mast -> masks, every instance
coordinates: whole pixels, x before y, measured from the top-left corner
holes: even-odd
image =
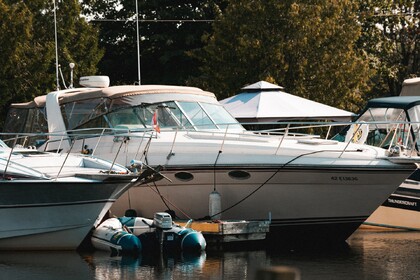
[[[137,40],[137,48],[138,72],[138,84],[141,85],[141,78],[140,61],[140,50],[139,33],[139,26],[138,9],[138,0],[134,0],[136,1],[136,22]]]
[[[59,72],[58,55],[58,51],[57,34],[57,27],[56,10],[56,5],[55,0],[53,0],[54,19],[55,40],[55,45],[56,67],[56,90],[58,91],[60,90],[59,81]]]

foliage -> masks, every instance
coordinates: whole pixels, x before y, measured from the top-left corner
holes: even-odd
[[[154,0],[150,1],[138,1],[139,25],[141,63],[141,84],[155,83],[166,84],[184,84],[189,75],[198,70],[198,62],[193,58],[187,55],[186,52],[203,46],[201,39],[202,35],[211,31],[211,21],[206,21],[213,19],[223,1],[203,0],[195,1]],[[136,13],[135,0],[111,0],[106,2],[94,0],[83,0],[84,12],[100,30],[101,46],[106,49],[105,57],[99,64],[100,73],[110,76],[112,84],[131,83],[138,82],[138,74]]]
[[[311,0],[200,0],[196,1],[164,0],[138,1],[141,66],[141,84],[187,84],[215,92],[220,99],[236,94],[244,85],[262,80],[283,85],[288,92],[327,104],[356,112],[371,97],[399,94],[403,80],[410,77],[420,76],[420,0],[355,1]],[[138,81],[135,0],[68,0],[57,1],[58,57],[68,86],[69,72],[68,62],[75,62],[75,81],[80,76],[99,73],[110,76],[113,84],[132,83]],[[10,102],[23,102],[56,88],[53,1],[35,0],[28,1],[14,0],[0,0],[0,95],[0,113],[4,115]],[[80,14],[87,16],[87,22]]]
[[[350,1],[277,1],[273,0],[263,1],[248,1],[231,0],[224,14],[214,25],[214,33],[209,39],[208,44],[201,53],[195,53],[202,61],[202,75],[189,82],[217,92],[219,100],[237,93],[243,85],[261,80],[271,81],[285,86],[287,91],[323,103],[350,110],[356,110],[362,101],[362,93],[368,89],[369,70],[363,56],[354,49],[354,45],[360,34],[360,28],[356,18],[357,6]]]
[[[34,27],[33,26],[33,15],[24,3],[18,3],[11,5],[6,4],[4,1],[0,0],[0,66],[0,92],[1,96],[0,103],[0,112],[3,116],[7,110],[8,106],[11,102],[26,101],[33,98],[36,91],[40,89],[38,80],[46,77],[43,75],[48,67],[40,54],[43,53],[46,57],[54,55],[49,45],[41,45],[37,42],[33,40]]]
[[[362,35],[358,42],[358,47],[366,52],[368,56],[371,68],[376,70],[376,74],[373,79],[375,85],[369,95],[370,97],[390,95],[399,95],[403,80],[412,77],[420,76],[420,1],[404,0],[397,1],[393,0],[382,1],[376,0],[360,1],[360,20],[362,24]]]
[[[28,101],[39,95],[43,94],[56,88],[54,19],[53,14],[53,2],[38,0],[25,1],[13,0],[0,0],[0,51],[1,55],[0,84],[1,104],[0,113],[4,116],[10,103]],[[92,74],[96,73],[96,65],[102,56],[102,52],[98,47],[96,31],[92,26],[88,25],[84,19],[80,17],[80,7],[77,0],[57,2],[58,47],[59,62],[67,66],[62,69],[68,83],[69,72],[68,63],[72,62],[76,63],[75,76]]]

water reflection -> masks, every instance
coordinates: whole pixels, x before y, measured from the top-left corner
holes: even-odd
[[[62,280],[87,279],[94,279],[95,275],[89,268],[78,253],[70,251],[58,252],[18,252],[2,251],[0,254],[0,275],[1,279],[12,279],[16,280],[25,279],[41,280],[58,279]]]
[[[357,231],[348,241],[347,246],[331,248],[306,249],[297,251],[283,250],[275,250],[262,248],[231,250],[208,250],[200,254],[175,253],[171,254],[155,252],[144,253],[137,257],[129,256],[111,256],[105,252],[80,253],[74,252],[0,252],[0,274],[2,279],[96,279],[100,280],[123,279],[254,279],[259,268],[273,266],[288,266],[300,270],[301,279],[418,279],[417,267],[420,256],[420,232],[385,232]]]
[[[206,261],[206,252],[196,253],[189,253],[185,252],[169,253],[151,252],[143,253],[138,256],[125,255],[121,256],[111,256],[107,253],[98,251],[90,254],[84,254],[82,257],[93,271],[96,279],[106,280],[113,279],[188,279],[201,274],[201,271]]]

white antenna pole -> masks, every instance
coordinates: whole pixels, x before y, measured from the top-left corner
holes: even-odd
[[[58,51],[57,34],[57,28],[56,11],[56,5],[55,0],[53,0],[54,16],[54,21],[55,39],[55,43],[56,61],[56,78],[57,88],[56,86],[57,91],[60,90],[59,81],[59,72],[58,55]]]
[[[140,61],[140,50],[139,33],[139,24],[138,7],[138,0],[134,0],[136,1],[136,21],[137,39],[137,48],[138,66],[138,84],[141,85],[141,78]]]
[[[74,63],[70,63],[69,65],[70,69],[70,84],[69,88],[73,88],[73,70],[75,66],[75,65]]]

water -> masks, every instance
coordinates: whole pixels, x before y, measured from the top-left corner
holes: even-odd
[[[247,250],[208,250],[202,254],[142,255],[137,258],[129,257],[111,257],[107,252],[80,253],[76,252],[0,252],[0,279],[62,279],[95,279],[99,280],[126,279],[255,279],[256,272],[260,267],[279,266],[288,266],[298,269],[301,275],[301,279],[419,279],[418,265],[420,260],[420,232],[380,232],[359,230],[348,240],[347,245],[339,248],[324,248],[313,250],[288,251],[259,249]]]

